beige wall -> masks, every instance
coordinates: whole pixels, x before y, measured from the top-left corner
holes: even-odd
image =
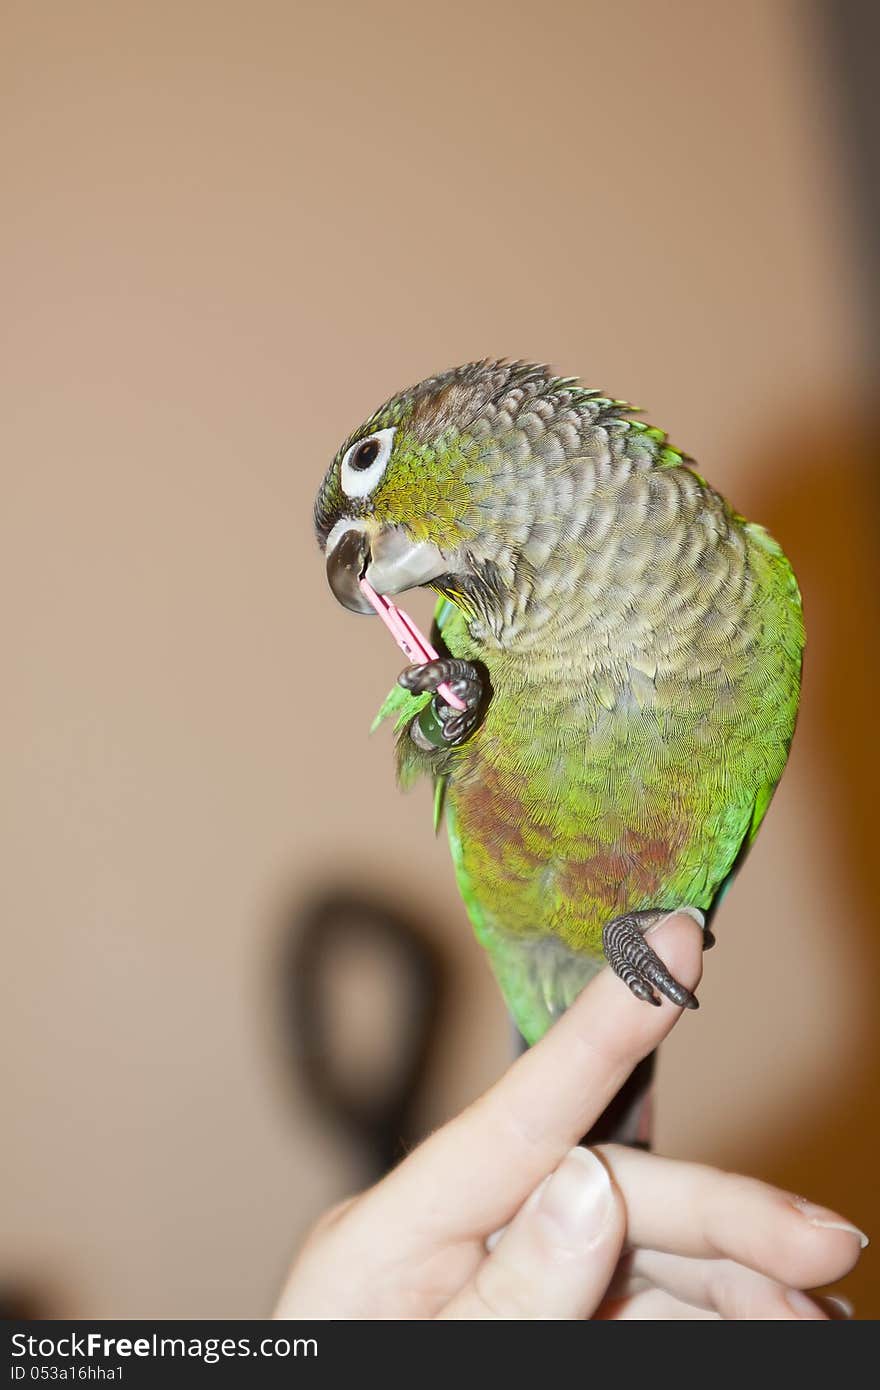
[[[1,1277],[32,1281],[54,1311],[108,1316],[248,1316],[266,1310],[286,1256],[313,1215],[360,1177],[355,1159],[290,1091],[282,1066],[272,984],[281,912],[323,874],[385,884],[401,897],[427,884],[455,970],[455,995],[426,1123],[441,1119],[496,1076],[508,1056],[506,1019],[456,898],[444,843],[431,840],[426,792],[407,807],[394,791],[388,738],[365,732],[400,663],[382,634],[332,604],[311,533],[312,494],[339,439],[389,392],[436,369],[483,354],[536,355],[643,404],[747,512],[774,525],[802,569],[812,638],[803,719],[792,766],[759,846],[724,912],[696,1018],[687,1018],[663,1057],[660,1110],[662,1146],[794,1183],[880,1227],[871,1189],[877,957],[869,868],[877,757],[860,736],[876,668],[873,549],[859,488],[859,450],[839,433],[855,416],[855,287],[847,271],[850,233],[832,115],[804,4],[560,3],[543,13],[526,4],[161,3],[28,4],[6,12],[0,46],[3,322],[2,690],[2,1144],[0,1150]],[[880,1311],[869,1269],[855,1288],[862,1312]],[[327,668],[316,700],[307,684],[315,667]]]

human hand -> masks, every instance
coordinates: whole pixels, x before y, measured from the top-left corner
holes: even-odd
[[[279,1318],[385,1319],[482,1318],[547,1319],[622,1318],[824,1320],[828,1312],[802,1291],[838,1280],[855,1266],[864,1237],[841,1216],[749,1178],[611,1145],[592,1150],[575,1147],[636,1066],[669,1032],[682,1012],[664,998],[659,1008],[645,1008],[605,969],[542,1040],[521,1057],[485,1095],[419,1146],[379,1184],[332,1210],[318,1223],[295,1262],[275,1315]],[[693,989],[701,974],[701,933],[689,916],[675,916],[651,931],[652,943],[677,978]]]

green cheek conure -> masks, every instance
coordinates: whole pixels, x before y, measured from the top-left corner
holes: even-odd
[[[439,593],[434,636],[440,658],[404,671],[378,717],[397,716],[399,778],[405,787],[424,771],[435,781],[437,817],[445,815],[459,888],[516,1023],[529,1043],[538,1039],[606,960],[638,997],[658,1004],[657,989],[685,1007],[697,1002],[667,971],[643,934],[660,916],[684,906],[707,923],[757,832],[784,767],[796,721],[804,635],[799,589],[785,554],[763,528],[738,515],[658,430],[634,419],[631,407],[532,364],[484,361],[443,373],[395,396],[344,442],[321,486],[314,515],[334,594],[351,609],[372,612],[357,582],[363,575],[381,595],[426,585]],[[436,693],[444,681],[466,706],[458,711]]]

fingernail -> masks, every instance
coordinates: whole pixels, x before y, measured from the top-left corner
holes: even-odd
[[[564,1244],[583,1247],[584,1243],[599,1236],[615,1207],[609,1175],[601,1161],[587,1148],[577,1147],[572,1149],[552,1176],[541,1194],[536,1210],[556,1228]]]
[[[705,929],[705,917],[702,911],[697,908],[683,905],[667,913],[645,932],[646,936],[660,928],[673,917],[679,915],[686,915],[696,922],[701,929]]]
[[[824,1304],[829,1305],[838,1310],[842,1318],[851,1319],[854,1317],[854,1306],[849,1300],[841,1296],[824,1295],[822,1300]]]
[[[676,909],[676,913],[686,915],[692,918],[702,930],[705,926],[705,916],[702,911],[695,907],[683,905]]]
[[[828,1320],[826,1316],[821,1309],[810,1297],[800,1290],[796,1289],[788,1289],[785,1294],[786,1300],[793,1311],[799,1319],[810,1320]]]
[[[802,1197],[796,1196],[791,1200],[794,1206],[810,1225],[817,1228],[841,1230],[856,1236],[860,1243],[861,1248],[865,1249],[869,1243],[869,1237],[864,1232],[835,1213],[814,1204]]]

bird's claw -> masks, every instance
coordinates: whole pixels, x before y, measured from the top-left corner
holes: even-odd
[[[415,694],[433,692],[433,700],[411,724],[411,735],[415,743],[424,750],[457,746],[469,738],[481,721],[487,692],[487,683],[478,666],[466,660],[452,657],[440,657],[434,660],[406,668],[398,677],[398,684]],[[446,685],[466,705],[462,711],[454,708],[438,692],[439,685]]]
[[[603,948],[610,967],[638,998],[658,1006],[661,1002],[655,990],[659,991],[679,1007],[693,1009],[699,1008],[697,998],[670,974],[663,962],[645,939],[644,933],[672,913],[653,910],[627,913],[609,921],[603,929]]]

